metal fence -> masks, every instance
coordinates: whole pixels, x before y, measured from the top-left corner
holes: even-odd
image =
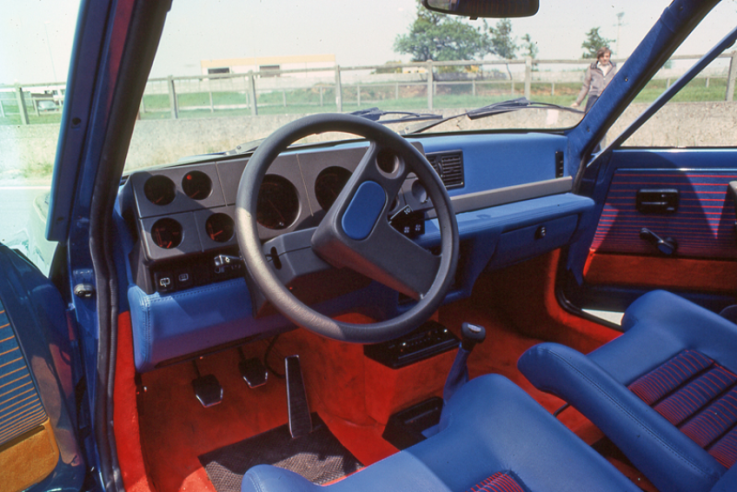
[[[447,103],[447,95],[464,96],[458,104],[469,103],[468,99],[492,95],[508,97],[540,95],[559,96],[563,93],[570,95],[579,91],[583,70],[592,60],[542,60],[527,58],[520,60],[463,61],[407,63],[364,66],[262,71],[244,73],[158,78],[149,79],[140,108],[139,118],[178,118],[188,115],[213,115],[217,112],[257,115],[261,112],[287,111],[290,107],[296,112],[342,111],[369,105],[380,105],[387,110],[401,101],[403,110],[407,107],[432,110]],[[41,116],[47,113],[59,113],[63,104],[63,84],[44,83],[0,86],[0,118],[14,117],[22,125],[45,121]],[[724,101],[733,101],[737,73],[737,50],[719,57],[728,60],[728,65],[720,73],[702,74],[703,86],[715,90],[724,87]],[[666,70],[659,73],[664,89],[680,75]],[[675,56],[671,61],[699,59],[699,56]],[[626,59],[614,60],[621,65]]]

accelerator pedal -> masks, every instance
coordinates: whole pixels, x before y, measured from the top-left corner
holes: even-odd
[[[239,370],[244,380],[251,389],[259,387],[265,384],[268,378],[268,371],[260,360],[261,359],[255,358],[245,359],[242,349],[239,348],[240,357]]]
[[[285,358],[285,368],[289,423],[289,428],[292,438],[298,438],[307,435],[313,431],[312,421],[302,374],[299,357],[298,355],[293,355]]]
[[[210,374],[202,376],[197,366],[196,359],[193,363],[197,377],[196,379],[192,380],[192,386],[196,397],[203,407],[208,408],[221,403],[223,398],[223,389],[216,377],[214,375]]]

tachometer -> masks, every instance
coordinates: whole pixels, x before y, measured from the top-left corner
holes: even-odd
[[[292,183],[286,179],[282,177],[274,175],[265,176],[259,192],[257,207],[257,222],[268,229],[280,230],[289,227],[297,218],[299,211],[299,201],[296,189]]]
[[[315,192],[318,203],[323,210],[327,211],[332,205],[351,176],[351,172],[344,168],[335,166],[324,169],[319,174],[315,182]]]
[[[151,233],[152,239],[157,246],[164,249],[171,249],[176,247],[181,243],[182,237],[182,227],[180,223],[173,219],[169,218],[164,218],[155,222],[152,228]]]

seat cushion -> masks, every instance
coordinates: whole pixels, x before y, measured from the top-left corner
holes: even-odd
[[[633,484],[541,407],[521,389],[502,376],[488,375],[474,379],[460,389],[449,402],[443,414],[443,430],[429,439],[365,468],[337,483],[324,487],[315,486],[296,474],[270,466],[257,466],[247,472],[242,483],[242,492],[280,492],[289,490],[330,492],[382,490],[462,492],[469,490],[515,490],[514,486],[525,492],[594,490],[601,491],[640,491]]]
[[[737,461],[737,393],[735,389],[737,361],[737,325],[682,298],[664,291],[654,291],[640,298],[628,308],[623,319],[624,334],[586,356],[572,349],[555,344],[542,344],[532,348],[519,359],[518,367],[537,388],[556,394],[569,402],[597,425],[655,485],[664,490],[708,491],[724,472]]]
[[[737,325],[681,297],[665,291],[657,290],[642,296],[626,310],[622,323],[625,334],[590,353],[589,357],[623,384],[628,385],[641,376],[651,371],[685,350],[694,350],[703,354],[733,372],[737,374]]]
[[[642,376],[629,385],[629,389],[700,446],[705,449],[721,464],[730,469],[737,461],[737,375],[722,367],[701,353],[691,350],[686,350],[652,371]]]

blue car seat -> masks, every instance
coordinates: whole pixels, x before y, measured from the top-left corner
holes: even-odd
[[[242,492],[322,491],[327,492],[399,491],[446,492],[480,491],[493,492],[532,492],[595,491],[640,492],[638,488],[591,448],[566,428],[522,390],[507,379],[498,375],[487,375],[472,380],[457,391],[444,408],[441,420],[441,431],[424,441],[365,468],[341,481],[325,487],[313,484],[298,474],[269,465],[258,465],[247,472],[242,483]]]
[[[737,429],[737,325],[680,297],[664,291],[654,291],[643,296],[628,308],[622,321],[623,335],[587,355],[558,344],[544,343],[531,348],[519,359],[518,368],[537,388],[559,396],[580,411],[602,430],[652,482],[660,491],[693,492],[737,489]]]

